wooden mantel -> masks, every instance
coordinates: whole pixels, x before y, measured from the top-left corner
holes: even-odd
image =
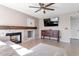
[[[37,27],[27,26],[9,26],[5,25],[7,26],[3,25],[0,25],[0,29],[37,29]]]

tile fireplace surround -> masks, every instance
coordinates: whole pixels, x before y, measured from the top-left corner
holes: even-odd
[[[23,42],[26,40],[34,39],[35,37],[35,31],[36,30],[32,29],[23,30],[15,29],[10,30],[12,29],[3,30],[5,29],[1,30],[0,31],[0,39],[7,39],[4,37],[8,37],[8,40],[10,40],[10,36],[6,36],[6,33],[16,33],[21,32],[22,37],[21,37]],[[32,33],[29,33],[33,35],[31,35],[27,34],[30,32]],[[14,38],[16,38],[16,36],[11,37]],[[17,34],[18,38],[21,38],[18,36]],[[29,36],[31,37],[28,37]]]
[[[10,36],[10,40],[13,42],[17,43],[21,43],[22,41],[22,33],[20,32],[16,32],[14,33],[6,33],[6,36]]]

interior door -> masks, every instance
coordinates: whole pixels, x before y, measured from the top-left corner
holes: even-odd
[[[79,16],[74,16],[73,17],[72,16],[70,20],[71,26],[71,38],[79,39]]]

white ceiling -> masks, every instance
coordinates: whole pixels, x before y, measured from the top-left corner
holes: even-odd
[[[35,8],[29,8],[29,6],[39,6],[38,3],[33,3],[21,2],[23,3],[19,2],[21,3],[16,3],[16,1],[13,3],[8,3],[10,2],[3,3],[5,2],[0,2],[0,4],[8,7],[16,10],[22,12],[33,16],[41,19],[45,18],[49,18],[50,16],[50,18],[55,17],[62,14],[74,11],[78,11],[79,9],[79,3],[56,3],[53,5],[48,8],[54,8],[56,10],[54,11],[46,11],[46,14],[45,14],[41,11],[40,11],[36,13],[34,11],[38,10]]]

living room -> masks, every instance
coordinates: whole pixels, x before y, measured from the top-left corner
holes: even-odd
[[[79,20],[78,22],[79,16],[78,18],[79,14],[79,7],[78,9],[79,3],[28,3],[24,2],[18,3],[11,3],[5,2],[7,3],[1,2],[0,3],[0,46],[1,46],[0,51],[0,53],[1,51],[0,56],[73,56],[71,55],[78,56],[79,54],[78,50],[78,46],[77,46],[79,41],[77,40],[79,39],[78,32],[79,31],[78,27],[79,23],[78,25]],[[74,48],[75,44],[77,47],[76,49],[76,47]],[[38,8],[40,7],[41,9]],[[5,51],[7,52],[2,52]],[[76,27],[77,25],[77,29]]]

